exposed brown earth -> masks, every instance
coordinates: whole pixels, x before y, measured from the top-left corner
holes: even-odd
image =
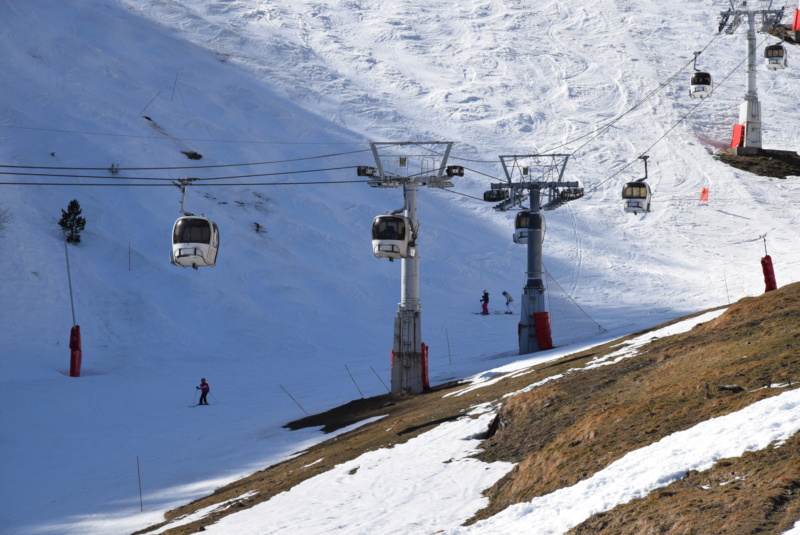
[[[684,479],[650,494],[646,498],[621,505],[606,513],[596,515],[568,533],[575,535],[604,534],[629,534],[634,535],[674,533],[721,534],[775,534],[787,532],[800,516],[800,501],[797,496],[800,491],[800,466],[796,454],[800,447],[800,435],[795,435],[779,447],[769,447],[764,450],[745,453],[741,458],[719,460],[710,470],[702,472],[693,471]]]
[[[719,159],[730,166],[761,176],[779,178],[784,179],[790,176],[800,176],[800,158],[797,154],[783,153],[765,151],[763,154],[753,156],[735,155],[723,152],[718,155]]]
[[[587,363],[621,348],[625,339],[540,365],[462,396],[443,396],[461,387],[453,382],[419,396],[394,398],[387,396],[355,401],[342,407],[289,424],[290,429],[323,425],[328,432],[380,414],[383,418],[308,449],[297,456],[218,490],[212,495],[167,513],[168,520],[232,499],[234,503],[199,521],[167,531],[171,535],[195,533],[223,516],[250,507],[365,452],[401,443],[443,422],[462,417],[474,404],[501,401],[502,396],[558,374],[563,376],[504,401],[477,457],[487,461],[502,460],[518,464],[485,493],[491,502],[470,521],[488,517],[514,503],[523,502],[585,479],[631,451],[709,419],[736,411],[752,403],[800,386],[800,282],[756,298],[747,298],[731,306],[724,314],[683,334],[652,340],[635,355],[612,365],[582,370]],[[711,470],[693,473],[645,497],[597,515],[573,529],[570,533],[590,534],[752,534],[783,533],[800,517],[800,437],[795,436],[785,444],[717,462]],[[251,490],[256,494],[238,499]]]
[[[510,399],[497,413],[498,432],[486,441],[480,459],[519,462],[517,466],[487,492],[491,499],[490,506],[476,515],[476,519],[488,517],[511,504],[529,500],[585,479],[631,451],[655,442],[668,435],[689,428],[702,421],[742,409],[749,404],[798,386],[800,357],[800,287],[794,285],[758,298],[743,299],[714,321],[698,326],[687,333],[657,340],[643,348],[637,356],[607,367],[570,373],[566,377]],[[755,500],[753,486],[773,487],[779,479],[789,501],[800,507],[800,497],[791,493],[800,482],[800,457],[797,448],[781,448],[781,469],[748,472],[746,492],[754,509],[747,511],[747,504],[733,492],[725,495],[750,523],[730,532],[700,527],[713,520],[693,518],[695,531],[656,531],[652,533],[761,533],[776,518],[765,518],[767,496]],[[664,502],[654,499],[643,500],[635,514],[638,518],[659,517],[654,511],[673,516],[672,521],[686,528],[669,502],[685,499],[690,503],[697,487],[682,481],[662,491],[678,498]],[[616,518],[616,509],[607,513],[605,520],[590,519],[587,523],[593,528],[576,528],[575,533],[598,533],[601,525],[612,525],[608,518]],[[646,533],[621,523],[607,533]],[[770,457],[766,452],[748,455],[750,465],[759,457]],[[789,514],[784,520],[793,522],[800,514]],[[705,474],[700,478],[707,485],[712,476]],[[786,388],[769,388],[780,383]],[[667,525],[656,520],[655,526]],[[780,512],[770,510],[770,517]]]

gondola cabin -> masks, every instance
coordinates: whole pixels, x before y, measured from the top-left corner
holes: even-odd
[[[516,215],[515,222],[515,229],[513,237],[513,241],[518,244],[527,244],[529,212],[527,211],[521,211]]]
[[[174,224],[172,236],[172,251],[170,255],[170,262],[176,266],[197,268],[203,266],[215,266],[219,245],[219,232],[216,224],[208,218],[196,216],[186,216],[178,219]]]
[[[622,194],[625,212],[636,214],[644,213],[650,211],[651,192],[649,186],[644,182],[636,181],[638,182],[630,182],[625,185],[623,189]]]
[[[398,215],[380,215],[374,219],[372,227],[372,245],[374,255],[379,258],[389,258],[390,260],[413,257],[416,253],[412,226],[409,218]]]
[[[709,96],[712,90],[712,77],[708,72],[696,71],[692,75],[690,82],[690,96],[694,98],[705,98]]]
[[[787,64],[787,56],[785,47],[780,44],[766,46],[764,52],[765,64],[768,70],[780,70],[786,68]]]
[[[484,201],[489,202],[499,202],[508,199],[509,195],[508,190],[504,189],[495,189],[484,192]]]
[[[528,228],[530,215],[530,211],[521,211],[516,215],[515,222],[515,231],[513,237],[513,241],[518,244],[526,245],[528,242]],[[542,240],[544,239],[545,225],[545,218],[540,213],[542,229]]]

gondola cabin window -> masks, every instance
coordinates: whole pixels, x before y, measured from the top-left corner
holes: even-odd
[[[210,222],[204,219],[183,218],[175,225],[173,237],[173,243],[202,243],[206,244],[210,243],[211,237],[211,227]]]
[[[623,192],[623,199],[645,199],[647,196],[647,186],[643,184],[635,183],[626,185]]]
[[[776,47],[770,46],[765,51],[765,56],[769,58],[780,58],[784,57],[785,49],[781,46]]]
[[[515,222],[515,229],[528,229],[529,211],[521,211],[516,215]]]
[[[375,220],[372,231],[373,239],[382,240],[405,240],[406,230],[406,226],[403,218],[395,218],[383,217]]]

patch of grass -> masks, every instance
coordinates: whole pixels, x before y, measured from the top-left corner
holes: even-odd
[[[739,410],[757,401],[794,387],[800,379],[800,284],[791,285],[758,298],[747,298],[733,305],[718,319],[699,325],[686,333],[656,340],[642,348],[638,355],[611,366],[575,371],[556,381],[513,397],[499,411],[497,417],[505,423],[494,436],[486,440],[479,458],[486,461],[501,460],[520,463],[485,493],[490,498],[489,506],[475,515],[471,522],[492,516],[509,505],[577,484],[628,453],[706,420]],[[674,511],[695,510],[691,493],[685,494],[680,483],[641,501],[634,514],[637,519],[648,518],[650,515],[661,519],[651,526],[637,522],[622,530],[626,515],[617,516],[616,509],[596,516],[574,530],[575,533],[766,533],[770,524],[782,525],[798,518],[785,507],[767,517],[755,510],[764,507],[763,499],[754,499],[744,503],[736,493],[723,494],[717,501],[739,511],[735,518],[747,518],[735,531],[706,528],[705,520],[693,514],[691,523],[682,522]],[[781,455],[768,455],[767,452],[745,456],[755,472],[748,472],[748,488],[770,487],[776,473],[792,474],[800,468],[798,448],[782,448]],[[673,510],[675,528],[648,531],[663,520],[650,510],[667,502],[683,504]],[[800,497],[790,493],[782,496],[795,507],[800,506]],[[690,525],[694,531],[680,531]],[[764,388],[782,384],[784,388]],[[740,388],[723,388],[735,384]]]
[[[598,514],[568,532],[573,535],[586,535],[604,533],[639,535],[651,533],[778,534],[790,529],[800,514],[800,505],[797,498],[800,487],[800,469],[795,452],[800,448],[800,436],[796,435],[779,447],[772,446],[756,452],[748,452],[739,458],[719,460],[710,470],[702,472],[692,471],[683,479],[640,499],[619,506],[605,513]]]

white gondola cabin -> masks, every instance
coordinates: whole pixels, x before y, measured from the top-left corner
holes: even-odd
[[[530,211],[520,211],[515,218],[515,231],[513,237],[513,241],[518,244],[526,245],[528,242],[528,228],[530,215]],[[543,214],[540,213],[542,229],[542,240],[544,239],[545,227],[546,223]]]
[[[219,245],[219,232],[216,224],[208,218],[197,216],[185,216],[178,219],[174,224],[172,236],[172,251],[170,255],[170,262],[176,266],[197,268],[203,266],[215,266]]]
[[[642,181],[625,183],[622,194],[625,212],[636,214],[644,213],[650,211],[651,193],[649,185]]]
[[[712,90],[712,78],[709,72],[695,71],[690,80],[690,96],[694,98],[705,98],[709,96]]]
[[[380,215],[374,219],[372,227],[372,242],[373,252],[376,257],[394,259],[414,257],[416,253],[414,232],[410,219],[404,216],[396,215]]]
[[[787,56],[785,47],[780,44],[766,46],[764,52],[765,64],[768,70],[780,70],[786,68],[787,64]]]
[[[527,244],[529,212],[527,211],[521,211],[516,215],[515,222],[515,229],[513,237],[513,241],[518,244]]]

